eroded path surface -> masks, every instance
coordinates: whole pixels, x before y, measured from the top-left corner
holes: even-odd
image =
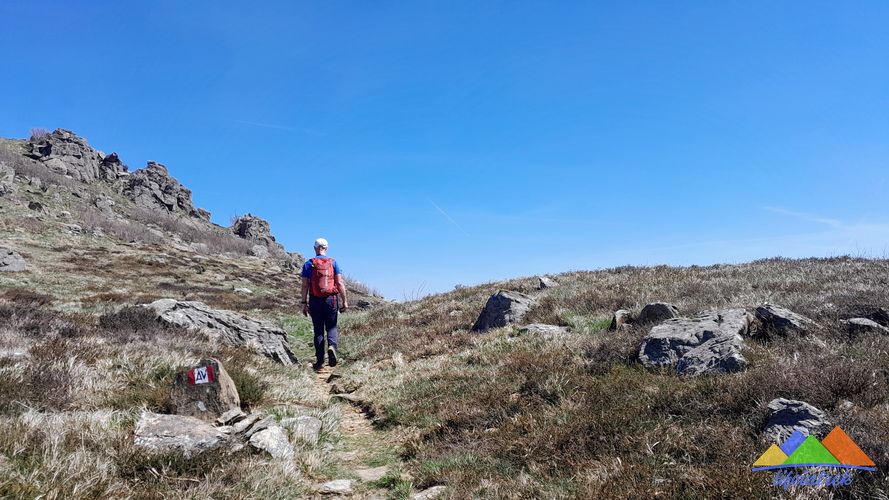
[[[328,498],[332,495],[336,497],[337,492],[328,490],[342,490],[341,495],[347,495],[351,498],[377,499],[410,497],[410,483],[404,476],[401,464],[395,446],[387,442],[383,433],[374,429],[368,416],[357,406],[352,404],[347,400],[335,397],[331,390],[337,377],[335,368],[326,367],[315,373],[313,392],[320,398],[327,397],[339,412],[339,438],[329,451],[328,475],[337,478],[330,482],[316,484],[316,498]]]

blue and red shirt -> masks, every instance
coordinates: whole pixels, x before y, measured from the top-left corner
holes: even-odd
[[[307,259],[303,267],[301,274],[302,277],[311,279],[313,270],[311,259]],[[341,275],[342,273],[337,261],[335,260],[333,261],[334,273],[336,275]],[[329,258],[331,257],[325,256],[315,256],[318,257]]]

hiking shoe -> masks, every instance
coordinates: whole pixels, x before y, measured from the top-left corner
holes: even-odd
[[[327,352],[328,356],[328,363],[330,367],[334,367],[336,366],[338,361],[337,356],[336,350],[334,347],[330,347]]]
[[[323,360],[322,362],[316,363],[314,363],[311,365],[313,370],[317,372],[321,370],[323,367]]]

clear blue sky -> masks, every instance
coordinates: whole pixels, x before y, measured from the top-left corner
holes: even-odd
[[[104,152],[116,151],[133,170],[151,159],[164,163],[218,223],[227,225],[231,214],[250,212],[270,219],[274,233],[289,249],[309,253],[313,238],[324,235],[346,271],[395,299],[505,277],[632,264],[735,262],[770,256],[888,255],[889,223],[889,2],[342,2],[110,1],[5,0],[0,5],[3,68],[0,84],[0,136],[23,137],[31,127],[71,128]]]

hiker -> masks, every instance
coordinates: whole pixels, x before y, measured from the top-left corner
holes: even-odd
[[[302,271],[302,293],[303,315],[311,315],[314,331],[314,342],[316,361],[312,366],[315,371],[320,370],[324,363],[325,331],[327,336],[327,353],[329,366],[333,367],[337,365],[337,346],[338,332],[337,327],[338,307],[345,311],[348,307],[347,292],[340,268],[335,260],[327,256],[328,242],[323,238],[318,238],[314,243],[315,257],[306,261]]]

